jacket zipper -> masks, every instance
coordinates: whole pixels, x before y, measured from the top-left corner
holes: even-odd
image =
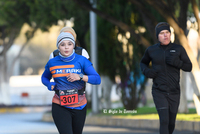
[[[166,81],[168,85],[168,78],[167,73],[166,60],[165,62],[166,56],[166,48],[164,51],[164,62],[165,70],[167,81]],[[169,95],[168,91],[167,94],[168,95]],[[168,86],[166,87],[168,88]],[[167,90],[168,90],[169,89],[167,89]]]

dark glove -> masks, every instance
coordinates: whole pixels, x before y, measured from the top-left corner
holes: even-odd
[[[144,73],[146,77],[147,76],[149,78],[156,78],[158,73],[153,69],[145,69]]]
[[[180,57],[173,55],[169,55],[171,56],[167,56],[166,59],[166,63],[175,67],[180,68],[182,67],[183,63],[179,58]]]

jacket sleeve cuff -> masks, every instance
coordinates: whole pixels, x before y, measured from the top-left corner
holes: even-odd
[[[148,76],[148,72],[149,68],[145,68],[143,71],[143,73],[147,78]]]
[[[183,65],[183,61],[180,60],[178,66],[178,68],[181,68]]]
[[[55,90],[55,84],[56,86],[55,82],[50,82],[49,86],[48,84],[48,89],[49,91],[53,91]],[[54,88],[53,90],[51,88],[51,87],[53,84]]]

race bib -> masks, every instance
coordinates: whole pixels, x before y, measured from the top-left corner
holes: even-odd
[[[73,89],[69,90],[59,90],[60,102],[60,103],[62,106],[65,105],[71,105],[79,103],[79,99],[78,96],[79,98],[78,94],[78,90],[76,89]]]

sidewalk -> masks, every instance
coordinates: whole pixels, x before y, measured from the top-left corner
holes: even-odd
[[[152,129],[158,129],[159,127],[159,120],[155,120],[139,119],[125,119],[121,117],[105,116],[92,115],[88,115],[87,117],[86,115],[86,120],[85,124],[90,125],[96,125],[113,126],[126,127],[135,128]],[[176,125],[175,129],[181,131],[185,131],[200,132],[200,122],[190,121],[176,121]],[[43,116],[43,121],[47,121],[49,122],[53,121],[51,114],[52,113],[45,113]]]
[[[159,127],[159,120],[138,119],[129,119],[121,117],[113,116],[101,116],[97,114],[98,115],[87,115],[85,124],[90,125],[98,125],[109,126],[113,126],[118,127],[116,126],[123,127],[135,128],[150,129],[158,129]],[[49,106],[45,106],[23,107],[17,106],[19,107],[0,107],[0,113],[13,112],[21,112],[19,113],[28,112],[44,112],[42,119],[44,121],[49,122],[53,122],[52,116],[50,112],[46,112],[46,111],[50,111],[51,108]],[[176,128],[174,129],[181,131],[186,131],[199,132],[200,134],[200,122],[190,121],[176,121]]]

